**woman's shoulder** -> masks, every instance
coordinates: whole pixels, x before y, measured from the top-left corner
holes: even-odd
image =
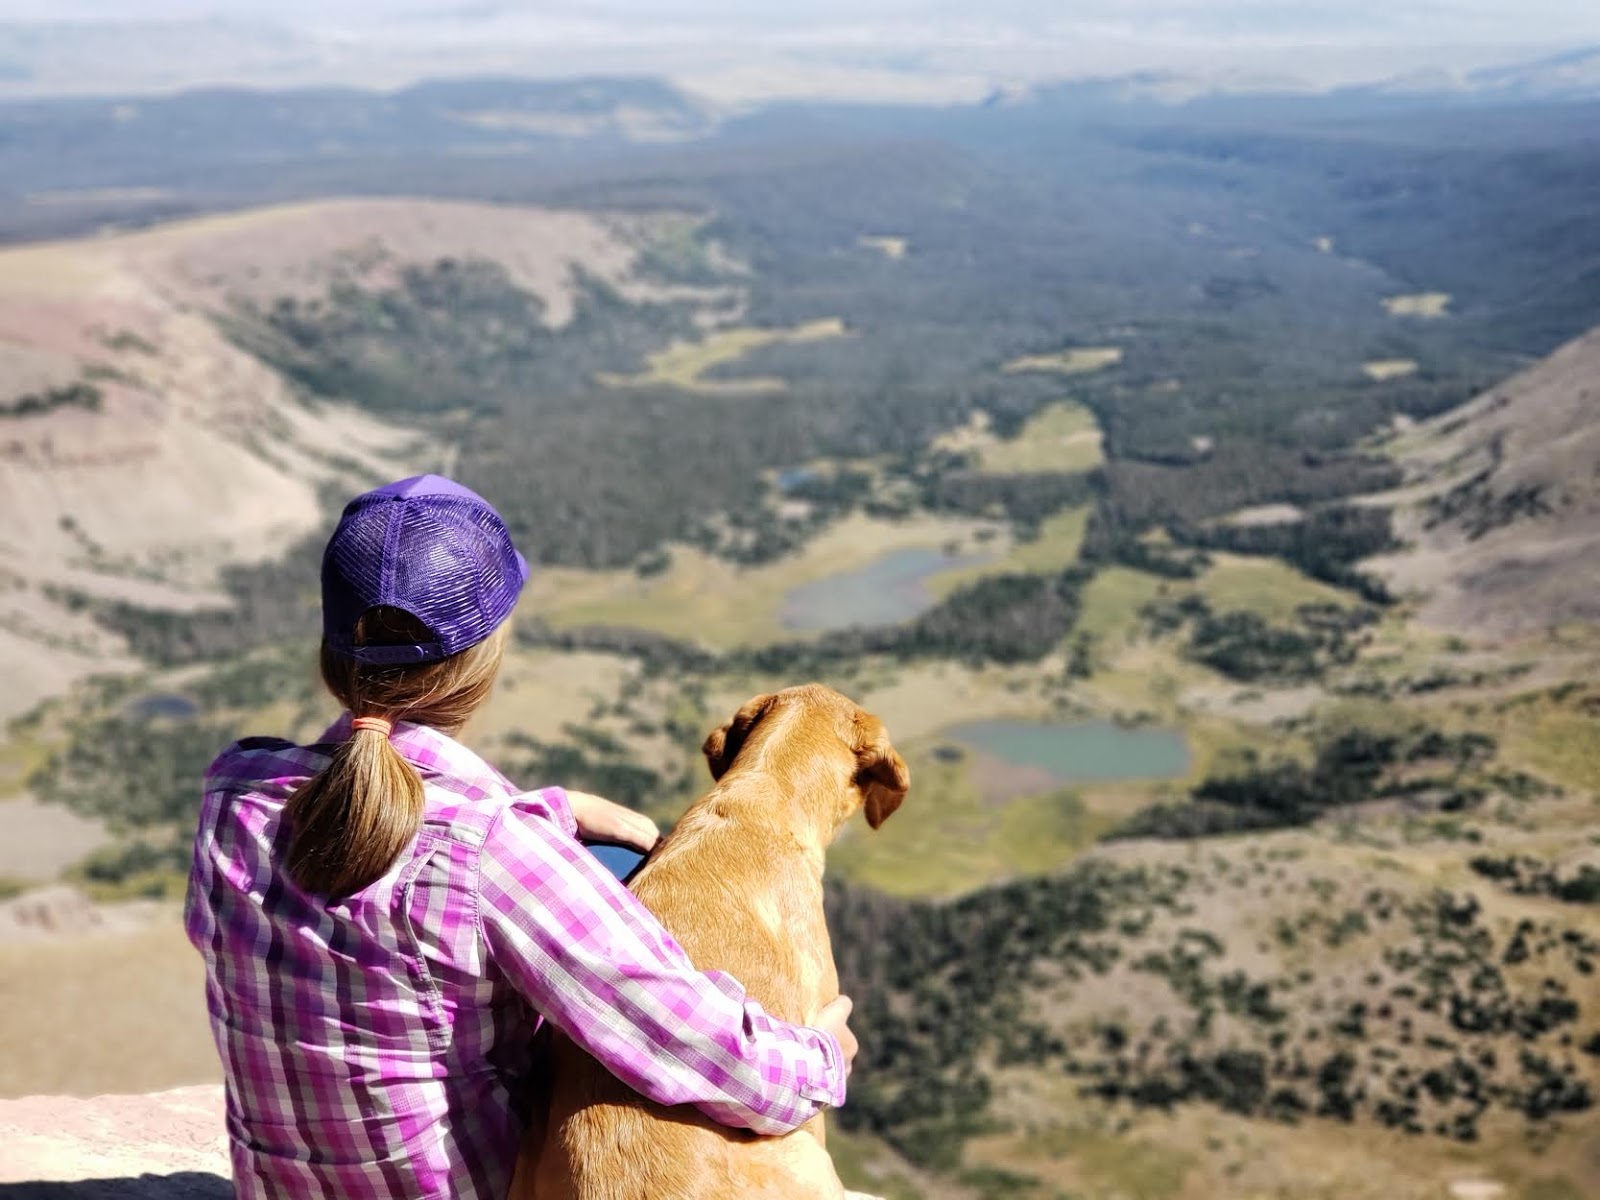
[[[317,743],[301,745],[280,737],[250,736],[238,740],[223,748],[207,768],[204,776],[207,789],[211,790],[291,777],[309,777],[321,771],[331,759],[334,747]]]
[[[516,791],[508,786],[505,791],[475,792],[466,796],[459,792],[429,788],[423,826],[492,851],[510,841],[531,836],[540,839],[570,837],[576,833],[561,788],[548,788],[526,792]]]

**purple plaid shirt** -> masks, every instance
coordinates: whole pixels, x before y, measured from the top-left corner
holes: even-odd
[[[346,716],[312,746],[254,737],[227,748],[208,770],[186,911],[187,934],[206,960],[208,1008],[227,1081],[227,1122],[240,1197],[503,1198],[507,1191],[525,1118],[518,1105],[535,1064],[530,1041],[542,1014],[632,1087],[662,1104],[691,1104],[721,1123],[784,1133],[845,1098],[839,1046],[829,1034],[771,1018],[727,975],[697,972],[673,938],[582,846],[563,790],[522,792],[460,743],[426,727],[400,723],[391,739],[426,781],[425,816],[417,840],[379,881],[334,903],[302,892],[280,870],[286,840],[280,817],[287,796],[329,762],[333,744],[349,736]]]

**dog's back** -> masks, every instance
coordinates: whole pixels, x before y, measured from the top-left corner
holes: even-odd
[[[561,1085],[553,1099],[533,1195],[540,1200],[569,1197],[585,1200],[641,1200],[664,1197],[762,1197],[825,1196],[832,1171],[817,1130],[807,1128],[785,1138],[764,1138],[721,1126],[688,1107],[664,1108],[640,1097],[564,1037],[556,1035],[551,1072]],[[767,832],[719,815],[715,791],[686,815],[670,839],[634,881],[633,890],[702,970],[719,970],[734,976],[771,1015],[792,1023],[807,1023],[838,988],[823,915],[820,884],[806,867],[800,845],[769,844],[765,855],[750,840]],[[758,786],[759,780],[739,780],[735,787]],[[709,905],[717,919],[705,920]]]
[[[813,685],[755,699],[706,740],[705,752],[717,785],[687,812],[633,882],[632,889],[701,970],[728,973],[772,1016],[793,1024],[809,1024],[839,989],[823,908],[822,858],[840,823],[864,805],[874,828],[900,804],[910,776],[878,721],[833,690]],[[512,1193],[514,1200],[836,1200],[844,1194],[825,1147],[821,1117],[783,1137],[763,1137],[719,1125],[688,1106],[665,1108],[638,1095],[559,1033],[553,1039],[547,1118],[534,1124]]]

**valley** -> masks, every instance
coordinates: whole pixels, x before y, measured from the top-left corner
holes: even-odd
[[[864,1049],[835,1152],[850,1182],[895,1197],[1206,1200],[1217,1196],[1578,1200],[1600,1187],[1600,628],[1594,608],[1596,308],[1570,266],[1600,260],[1600,243],[1519,244],[1519,287],[1436,256],[1450,229],[1498,202],[1503,145],[1487,133],[1457,170],[1468,199],[1423,221],[1386,191],[1395,143],[1425,130],[1337,113],[1345,134],[1187,107],[1087,119],[1060,96],[1011,109],[857,113],[852,134],[787,129],[776,115],[635,160],[521,172],[474,157],[452,181],[478,199],[379,195],[361,154],[340,161],[320,198],[0,251],[0,637],[12,686],[1,700],[0,812],[57,814],[32,826],[64,849],[4,859],[0,936],[8,1042],[120,996],[115,1016],[76,1045],[6,1058],[0,1093],[165,1086],[213,1074],[189,953],[176,926],[198,774],[223,743],[249,732],[311,738],[335,715],[314,676],[317,554],[342,499],[378,479],[442,468],[493,499],[533,564],[499,690],[467,738],[520,782],[596,790],[668,822],[707,785],[699,741],[750,694],[816,677],[882,715],[914,772],[911,798],[881,831],[848,826],[830,854],[831,928]],[[61,880],[104,907],[21,909]],[[1580,205],[1554,182],[1537,206]]]

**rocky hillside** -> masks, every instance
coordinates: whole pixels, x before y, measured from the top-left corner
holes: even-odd
[[[1466,405],[1409,431],[1393,445],[1409,476],[1397,530],[1412,548],[1380,564],[1399,589],[1427,594],[1422,619],[1438,626],[1494,634],[1533,633],[1568,623],[1600,620],[1600,592],[1596,591],[1593,565],[1600,550],[1600,330],[1595,330]]]
[[[845,987],[860,999],[863,1058],[843,1125],[881,1137],[917,1165],[969,1183],[981,1195],[1050,1196],[1044,1180],[1109,1196],[1289,1195],[1306,1170],[1304,1151],[1317,1146],[1315,1178],[1341,1197],[1434,1197],[1488,1162],[1513,1179],[1537,1160],[1544,1174],[1597,1183],[1581,1147],[1593,1134],[1600,1048],[1593,979],[1600,962],[1600,929],[1575,886],[1567,902],[1517,887],[1513,858],[1474,857],[1470,870],[1425,874],[1423,857],[1397,856],[1375,868],[1373,851],[1317,835],[1217,841],[1205,852],[1135,843],[1084,858],[1067,871],[928,905],[839,890],[830,913]],[[1170,1191],[1140,1181],[1126,1163],[1113,1169],[1089,1151],[1100,1140],[1149,1154],[1173,1176]],[[1170,1128],[1179,1119],[1229,1129],[1232,1151]],[[1593,855],[1561,876],[1600,889]],[[1013,1191],[995,1190],[985,1171],[1009,1173]],[[1515,1192],[1575,1199],[1589,1191]],[[1300,1155],[1277,1143],[1295,1129]]]
[[[122,602],[176,613],[220,604],[219,575],[227,567],[273,560],[325,519],[324,489],[346,492],[373,480],[440,463],[446,451],[404,426],[325,401],[313,403],[229,335],[234,316],[348,287],[370,295],[393,285],[409,266],[492,257],[514,284],[542,304],[541,317],[554,328],[570,319],[576,276],[624,287],[639,248],[626,223],[552,211],[429,202],[351,201],[277,208],[186,222],[132,235],[21,247],[0,252],[0,509],[8,516],[0,540],[0,656],[12,667],[0,718],[16,714],[78,675],[126,664],[124,645],[86,614],[92,605]]]

